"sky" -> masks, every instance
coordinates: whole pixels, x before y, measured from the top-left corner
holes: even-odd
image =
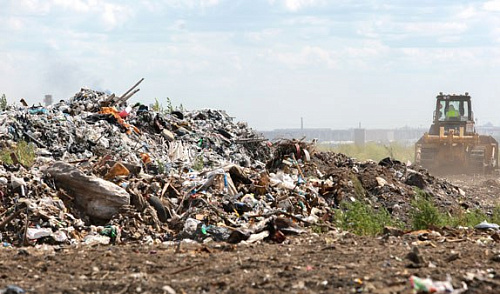
[[[0,94],[4,93],[11,104],[23,98],[31,104],[42,102],[45,94],[52,94],[55,100],[69,99],[82,87],[122,94],[140,79],[145,78],[131,102],[153,103],[156,97],[165,107],[169,96],[173,106],[183,106],[187,111],[208,108],[225,110],[228,114],[258,130],[300,127],[301,117],[305,128],[321,128],[344,129],[361,126],[367,128],[429,127],[438,92],[457,94],[468,92],[472,96],[474,113],[479,124],[492,123],[500,126],[500,1],[420,0],[156,0],[0,0]]]

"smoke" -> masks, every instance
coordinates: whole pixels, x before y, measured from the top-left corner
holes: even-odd
[[[44,52],[42,59],[44,62],[42,69],[43,78],[41,79],[44,83],[43,87],[47,94],[52,94],[57,99],[65,99],[70,97],[81,88],[86,80],[88,80],[88,74],[80,66],[76,61],[69,60],[65,58],[53,51]]]

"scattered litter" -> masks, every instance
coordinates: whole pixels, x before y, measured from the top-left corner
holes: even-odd
[[[410,278],[410,283],[414,294],[415,293],[431,293],[442,294],[446,293],[457,294],[467,291],[467,285],[463,282],[463,289],[454,289],[454,288],[451,282],[451,277],[448,276],[447,281],[433,281],[432,279],[428,278],[423,279],[413,275]]]
[[[22,294],[27,292],[23,289],[17,286],[13,285],[9,285],[4,289],[0,289],[0,294]]]
[[[490,223],[486,221],[484,221],[473,227],[476,229],[493,229],[498,230],[500,227],[500,225],[499,225],[495,223]]]

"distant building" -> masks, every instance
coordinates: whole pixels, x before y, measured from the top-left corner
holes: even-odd
[[[261,132],[264,136],[270,140],[283,139],[300,139],[304,138],[307,140],[318,139],[318,142],[333,141],[352,141],[352,130],[334,130],[327,128],[316,128],[312,129],[306,128],[301,128],[299,129],[278,129],[270,131],[263,131]]]
[[[360,147],[364,147],[366,142],[366,129],[362,128],[355,128],[357,129],[353,129],[353,140],[355,145]]]
[[[52,104],[53,103],[53,99],[52,95],[48,94],[46,96],[45,94],[44,101],[45,106],[48,106]]]
[[[308,141],[315,139],[320,143],[334,144],[349,143],[362,140],[360,136],[356,141],[356,134],[359,130],[363,130],[364,142],[378,142],[383,143],[396,142],[400,142],[404,144],[414,144],[424,133],[430,130],[427,128],[415,128],[407,127],[391,129],[352,129],[337,130],[326,128],[303,128],[302,125],[300,129],[278,129],[270,131],[260,131],[268,140],[289,139],[304,139]],[[500,127],[493,126],[492,124],[487,124],[482,126],[476,126],[477,132],[482,135],[488,135],[493,136],[496,140],[500,142]]]
[[[270,140],[283,139],[300,139],[304,138],[307,140],[317,139],[319,143],[328,143],[333,144],[350,142],[352,143],[357,140],[356,134],[358,135],[358,141],[362,140],[366,142],[379,142],[386,143],[395,141],[408,143],[411,144],[417,141],[428,129],[418,128],[414,128],[404,127],[406,128],[390,129],[355,129],[335,130],[327,128],[318,128],[282,129],[278,129],[271,131],[262,131],[261,133]],[[359,137],[361,135],[358,130],[363,130],[362,134],[364,138]]]
[[[476,126],[476,129],[479,134],[484,135],[489,135],[493,137],[498,141],[500,142],[500,127],[494,126],[490,123],[480,126]]]

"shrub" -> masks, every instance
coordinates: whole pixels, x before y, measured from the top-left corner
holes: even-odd
[[[423,192],[418,191],[416,195],[416,199],[411,202],[412,208],[410,214],[412,229],[417,230],[430,228],[428,227],[432,226],[438,226],[442,225],[445,217],[441,214],[436,206],[432,202],[429,195]]]
[[[401,227],[401,224],[393,220],[388,211],[384,208],[376,209],[364,201],[357,201],[355,202],[343,202],[340,208],[335,211],[335,221],[338,226],[359,235],[369,235],[373,236],[382,233],[385,226],[394,226]]]
[[[4,94],[3,93],[0,99],[0,111],[4,111],[6,110],[8,105],[6,95]]]
[[[412,201],[412,208],[410,212],[411,224],[413,230],[426,229],[430,227],[437,226],[435,227],[448,226],[455,227],[460,226],[473,227],[481,222],[485,220],[493,222],[500,221],[500,207],[495,208],[492,216],[490,217],[479,209],[475,209],[471,211],[467,211],[461,210],[453,214],[445,213],[440,212],[438,208],[433,203],[430,198],[430,195],[425,193],[422,191],[417,191],[416,197],[414,201]]]
[[[446,225],[455,226],[460,226],[473,227],[485,220],[488,220],[489,218],[485,213],[478,209],[459,214],[455,216],[451,216],[447,222],[445,223]]]

